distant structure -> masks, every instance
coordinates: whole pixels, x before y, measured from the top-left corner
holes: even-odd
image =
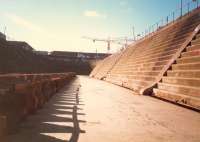
[[[89,60],[101,60],[111,55],[112,54],[104,53],[90,53],[80,52],[76,52],[60,51],[54,51],[50,52],[48,56],[49,56],[50,59],[57,60],[69,61],[74,60],[88,61]]]
[[[109,56],[111,54],[99,53],[87,53],[79,52],[57,51],[50,52],[46,51],[37,51],[26,42],[22,41],[13,41],[7,40],[6,36],[2,33],[0,33],[0,55],[1,59],[0,64],[0,74],[9,73],[36,73],[51,72],[49,73],[56,72],[75,72],[78,74],[85,74],[85,75],[89,74],[99,61]]]
[[[6,43],[6,46],[19,48],[24,49],[30,51],[34,51],[34,50],[27,42],[21,41],[11,41],[6,39],[6,35],[0,32],[0,40],[1,44],[4,43]]]
[[[111,43],[114,43],[122,46],[122,48],[120,50],[126,49],[128,46],[130,44],[136,40],[134,39],[133,39],[125,37],[112,38],[104,39],[97,38],[85,37],[85,36],[81,38],[86,39],[88,39],[93,41],[94,44],[96,41],[101,42],[106,42],[107,44],[107,51],[109,52],[111,48]]]
[[[8,41],[8,45],[14,47],[18,48],[22,48],[29,51],[34,51],[34,49],[27,43],[23,41]]]
[[[46,56],[50,54],[49,53],[48,51],[35,51],[37,50],[33,51],[35,54],[40,55]]]
[[[0,32],[0,40],[6,40],[6,38],[5,34],[4,34]]]

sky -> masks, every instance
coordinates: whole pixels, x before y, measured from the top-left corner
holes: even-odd
[[[0,0],[0,31],[6,33],[10,40],[27,41],[34,49],[44,51],[66,51],[89,52],[107,52],[107,44],[104,42],[96,42],[94,43],[90,40],[81,38],[84,36],[95,38],[105,39],[109,37],[133,37],[132,27],[134,26],[135,32],[136,34],[145,30],[148,26],[153,24],[163,17],[167,16],[170,12],[176,9],[180,6],[180,0]],[[119,50],[119,46],[111,43],[111,52]],[[186,2],[191,0],[182,0]]]

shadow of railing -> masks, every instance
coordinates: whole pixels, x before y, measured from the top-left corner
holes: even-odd
[[[78,111],[83,111],[82,106],[85,106],[84,105],[80,98],[79,93],[79,89],[76,89],[80,87],[80,86],[71,82],[73,83],[69,84],[58,93],[45,105],[43,109],[39,110],[36,114],[29,117],[28,118],[20,127],[20,131],[16,134],[10,135],[3,141],[1,142],[28,142],[26,141],[33,142],[77,142],[81,133],[86,133],[85,131],[80,128],[79,124],[81,123],[85,123],[87,122],[83,120],[79,120],[79,116],[82,116],[86,114],[80,112]]]
[[[73,123],[74,127],[72,135],[69,141],[70,142],[77,142],[79,137],[80,133],[85,133],[85,131],[80,129],[79,124],[79,122],[77,116],[77,106],[74,106],[73,111]]]

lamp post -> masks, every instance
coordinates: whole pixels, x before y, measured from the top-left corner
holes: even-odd
[[[199,0],[192,0],[192,1],[197,3],[197,7],[198,9],[199,1]]]
[[[7,27],[5,25],[4,29],[3,33],[4,33],[5,36],[6,34]]]
[[[183,14],[183,0],[181,0],[181,18]]]
[[[132,27],[133,33],[133,40],[136,40],[135,31],[135,27],[134,26]]]

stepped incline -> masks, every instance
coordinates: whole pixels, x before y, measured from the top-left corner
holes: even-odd
[[[99,62],[92,72],[90,74],[91,77],[94,77],[99,79],[103,79],[105,78],[107,74],[117,62],[121,56],[122,54],[123,53],[118,53],[113,55],[112,55]],[[102,71],[99,71],[100,70]]]
[[[168,70],[166,75],[164,76],[163,77],[160,83],[158,83],[158,88],[154,89],[154,95],[174,102],[196,108],[200,110],[200,33],[198,33],[191,42],[181,54],[181,55],[172,66],[173,67],[169,70]]]
[[[199,89],[200,80],[198,80],[200,75],[200,54],[199,47],[200,41],[199,37],[200,21],[200,8],[194,10],[190,13],[162,28],[143,39],[142,39],[131,45],[124,51],[120,53],[115,54],[107,58],[98,65],[91,74],[90,76],[98,79],[102,79],[115,84],[131,89],[138,93],[145,95],[151,95],[152,93],[157,96],[183,104],[185,104],[199,109],[199,98],[198,100],[200,90]],[[181,99],[174,99],[174,97],[171,98],[172,95],[176,97],[181,97]],[[154,94],[153,92],[153,88],[157,88],[158,85],[158,89],[154,89]],[[181,55],[181,58],[178,57]],[[118,58],[116,61],[116,57]],[[171,64],[176,63],[173,65]]]

